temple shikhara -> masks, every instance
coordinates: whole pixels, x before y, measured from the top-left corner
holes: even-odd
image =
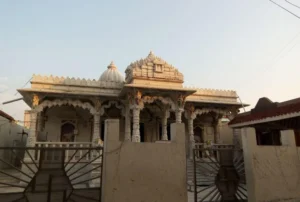
[[[243,104],[238,101],[236,91],[188,88],[183,86],[184,80],[183,74],[177,69],[151,52],[146,58],[132,63],[126,68],[125,77],[112,62],[97,80],[68,78],[53,76],[47,76],[33,75],[30,88],[18,89],[24,100],[32,109],[25,112],[25,123],[30,130],[27,140],[27,147],[47,143],[52,144],[65,142],[72,143],[102,144],[104,140],[104,120],[109,119],[120,119],[120,141],[147,142],[166,141],[170,140],[170,124],[183,122],[186,126],[186,141],[190,148],[194,142],[203,143],[207,142],[220,143],[220,134],[218,130],[221,119],[225,116],[230,119],[234,117]]]

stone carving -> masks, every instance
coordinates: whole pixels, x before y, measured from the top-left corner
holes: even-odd
[[[97,112],[100,112],[101,108],[101,100],[97,99],[95,99],[93,100],[95,109]]]
[[[179,94],[177,98],[177,107],[179,108],[183,108],[185,103],[186,96],[185,96],[181,94]]]
[[[151,78],[158,79],[162,80],[175,81],[183,83],[183,74],[178,71],[178,69],[174,68],[174,67],[155,55],[151,52],[150,52],[148,56],[145,58],[130,64],[127,68],[125,72],[126,73],[126,77],[125,79],[127,83],[130,83],[132,79],[137,78]]]
[[[38,95],[33,95],[32,104],[33,108],[37,107],[39,104],[40,99],[39,99]]]
[[[120,104],[118,103],[120,102],[114,101],[109,101],[108,104],[104,105],[101,106],[100,113],[101,117],[104,113],[105,111],[105,109],[109,108],[113,105],[117,106],[115,107],[121,110],[122,116],[125,116],[125,109],[124,105]]]
[[[193,104],[189,103],[185,105],[185,116],[188,120],[190,118],[195,119],[196,117],[195,113],[193,112],[195,112],[195,108]]]
[[[214,112],[219,115],[223,115],[222,116],[227,114],[230,112],[227,110],[225,110],[213,108],[203,108],[201,109],[196,109],[194,113],[197,115],[200,115],[212,112]]]
[[[31,82],[34,83],[43,83],[61,85],[69,85],[78,86],[93,87],[112,88],[122,88],[124,84],[124,82],[120,83],[122,82],[105,81],[101,81],[93,79],[82,79],[78,78],[60,77],[50,75],[50,76],[33,75]]]
[[[62,100],[57,99],[53,101],[47,100],[43,101],[36,109],[38,112],[42,112],[45,107],[49,107],[50,108],[54,106],[59,106],[68,105],[76,107],[80,107],[84,109],[88,109],[92,115],[93,114],[96,112],[96,111],[95,107],[90,104],[91,103],[86,102],[84,103],[78,100],[72,100],[68,99]]]
[[[136,91],[133,93],[128,93],[128,99],[130,103],[130,108],[137,107],[137,106],[142,109],[143,109],[144,105],[142,98],[142,94],[141,92],[137,90],[138,91]]]
[[[163,104],[168,105],[170,105],[172,110],[175,110],[175,104],[171,98],[166,97],[166,98],[159,96],[144,96],[142,99],[143,103],[152,103],[156,100],[160,100]]]

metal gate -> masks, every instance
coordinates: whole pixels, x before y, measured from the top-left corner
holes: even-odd
[[[54,147],[0,147],[0,151],[7,154],[13,155],[21,162],[21,166],[9,161],[5,156],[0,156],[0,162],[3,168],[0,168],[0,202],[7,202],[17,201],[32,202],[84,202],[101,201],[102,167],[103,147],[57,147],[57,145]]]
[[[218,148],[215,147],[211,148],[199,148],[193,150],[193,161],[194,169],[193,167],[194,177],[193,181],[194,185],[194,202],[213,201],[223,201],[228,202],[243,201],[247,201],[247,195],[245,173],[244,165],[243,156],[242,150],[237,150],[232,147],[228,147]]]

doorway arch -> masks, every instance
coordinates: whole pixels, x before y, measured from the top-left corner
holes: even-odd
[[[194,129],[194,139],[196,143],[204,143],[203,131],[202,127],[198,126],[197,125]]]
[[[71,123],[68,122],[61,125],[61,134],[60,141],[63,142],[74,142],[75,138],[74,129],[75,131],[75,126]]]

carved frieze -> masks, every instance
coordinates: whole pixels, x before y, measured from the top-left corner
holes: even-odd
[[[44,108],[48,107],[50,108],[55,106],[59,106],[68,105],[75,107],[81,107],[81,108],[89,110],[91,114],[97,113],[96,112],[95,107],[90,104],[91,103],[85,102],[84,103],[78,100],[65,99],[63,100],[55,99],[57,100],[49,101],[51,100],[46,100],[44,101],[36,107],[36,109],[38,112],[42,112]]]
[[[175,109],[175,105],[172,99],[168,97],[156,96],[143,96],[142,100],[144,104],[145,103],[152,103],[156,100],[158,100],[162,102],[163,104],[168,105],[170,106],[173,111]]]

